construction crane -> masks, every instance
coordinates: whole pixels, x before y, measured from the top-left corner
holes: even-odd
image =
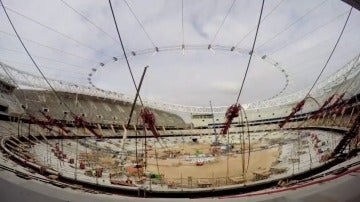
[[[219,144],[218,140],[218,136],[215,125],[215,118],[213,109],[212,104],[212,103],[213,102],[209,101],[210,106],[212,115],[213,127],[215,140],[214,141],[212,144],[214,145],[218,145]]]

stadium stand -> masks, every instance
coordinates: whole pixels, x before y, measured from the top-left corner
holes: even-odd
[[[71,121],[72,119],[69,109],[76,114],[81,116],[91,123],[108,124],[113,124],[119,126],[127,122],[128,117],[132,104],[119,101],[112,100],[84,95],[67,93],[63,92],[58,94],[64,103],[61,103],[52,92],[47,91],[29,90],[16,90],[14,93],[21,103],[25,103],[30,112],[40,118],[42,117],[40,111],[50,114],[54,119],[67,121]],[[163,126],[166,128],[182,128],[186,125],[182,118],[174,114],[158,110],[153,110],[156,116],[158,126]],[[139,121],[137,120],[140,109],[137,105],[131,124],[135,124],[140,125]],[[66,103],[66,106],[63,104]]]

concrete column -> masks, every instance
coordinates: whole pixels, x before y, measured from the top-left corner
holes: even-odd
[[[114,128],[113,124],[110,125],[112,131],[115,136],[116,134],[116,132]]]
[[[97,127],[102,137],[103,135],[104,137],[104,134],[101,126],[98,122],[97,124]]]

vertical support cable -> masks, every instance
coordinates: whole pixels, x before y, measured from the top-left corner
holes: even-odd
[[[111,2],[111,0],[108,1],[109,3],[112,15],[117,32],[118,37],[122,48],[123,52],[128,68],[130,74],[133,82],[134,88],[135,86],[136,91],[138,91],[138,88],[133,75],[128,59],[124,46],[122,40],[118,27],[118,26],[114,12]],[[139,99],[141,103],[142,106],[143,104],[142,100],[139,94]]]
[[[347,24],[352,12],[353,7],[352,6],[349,12],[346,20],[343,26],[339,36],[329,56],[324,66],[319,74],[316,79],[312,86],[305,97],[307,97],[311,94],[310,93],[313,89],[320,78],[322,74],[327,66],[332,56],[333,55],[342,36]]]
[[[253,43],[251,52],[249,53],[250,55],[249,59],[245,73],[240,89],[237,97],[236,102],[237,103],[239,102],[240,96],[241,95],[245,80],[246,80],[246,78],[250,65],[252,57],[256,42],[257,38],[258,32],[260,25],[263,11],[265,0],[263,0],[262,3],[259,17],[257,27],[255,36],[254,41]]]

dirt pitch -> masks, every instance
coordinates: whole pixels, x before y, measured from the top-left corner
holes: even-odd
[[[176,158],[163,160],[159,158],[157,163],[155,158],[149,158],[148,161],[147,171],[154,173],[158,173],[163,174],[165,178],[182,178],[186,179],[190,176],[193,178],[215,178],[226,177],[228,172],[228,176],[242,176],[242,157],[238,154],[231,154],[230,152],[229,157],[223,155],[215,156],[215,161],[206,163],[202,166],[197,166],[186,161],[182,158]],[[279,154],[279,148],[272,148],[250,153],[250,163],[249,168],[246,174],[246,180],[252,180],[253,178],[252,171],[269,171],[273,163],[278,159]],[[209,145],[199,144],[195,145],[183,145],[177,149],[181,154],[186,153],[194,154],[196,150],[200,151],[203,153],[208,153],[209,149]],[[247,169],[248,154],[244,155]],[[158,151],[158,156],[162,155],[162,150]]]

